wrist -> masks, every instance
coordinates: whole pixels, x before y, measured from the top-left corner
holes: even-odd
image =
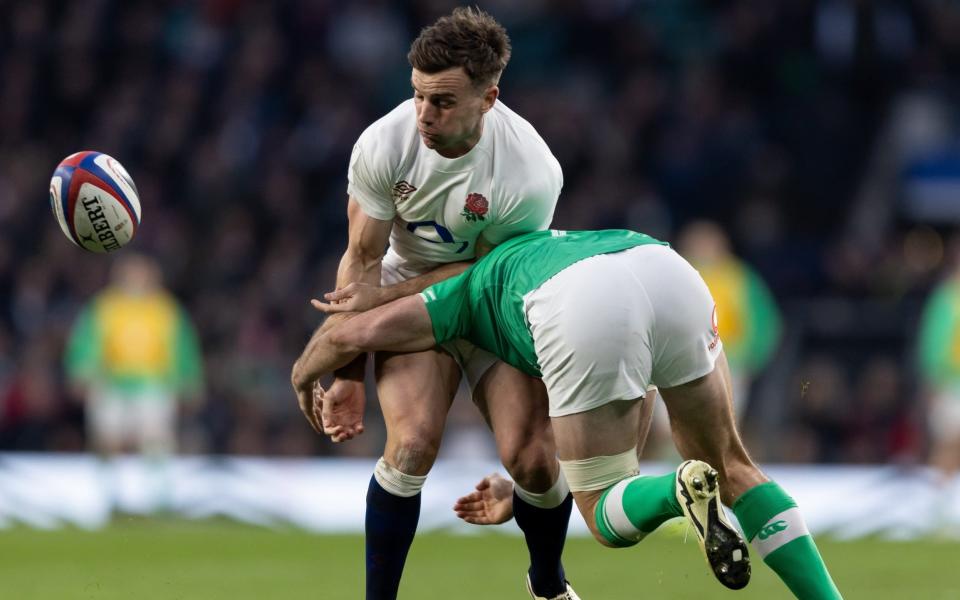
[[[305,390],[308,386],[308,381],[302,368],[300,360],[297,360],[291,374],[291,384],[295,390]]]

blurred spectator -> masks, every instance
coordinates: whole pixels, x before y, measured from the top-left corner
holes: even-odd
[[[189,318],[173,297],[162,287],[160,270],[156,262],[142,255],[126,253],[114,264],[111,284],[92,299],[79,315],[70,335],[65,360],[69,380],[85,398],[89,443],[100,455],[111,456],[126,452],[136,452],[162,458],[175,452],[177,441],[177,397],[198,400],[202,382],[200,350]]]
[[[928,425],[931,438],[931,464],[940,471],[942,479],[946,482],[960,472],[960,251],[955,251],[952,267],[944,279],[932,292],[924,307],[919,334],[919,367],[921,378],[928,395]]]
[[[678,250],[700,273],[711,292],[716,303],[715,323],[720,331],[732,378],[735,415],[741,420],[746,410],[753,379],[769,362],[778,345],[781,332],[781,322],[779,312],[771,293],[759,275],[749,266],[732,253],[728,237],[716,223],[699,221],[687,226],[679,235]]]

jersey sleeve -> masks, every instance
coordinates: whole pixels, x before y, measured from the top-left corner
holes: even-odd
[[[430,317],[435,340],[438,344],[454,339],[465,337],[469,330],[470,319],[469,294],[468,286],[470,274],[474,267],[471,267],[458,276],[442,281],[427,288],[420,295],[423,299]]]
[[[102,347],[102,335],[95,303],[91,303],[82,310],[72,328],[67,343],[64,358],[67,375],[71,381],[89,383],[97,376],[100,370]]]
[[[392,196],[391,174],[389,165],[385,161],[376,159],[377,153],[364,134],[354,146],[350,161],[348,173],[348,194],[357,201],[364,212],[370,217],[382,220],[392,220],[396,213],[396,206]]]
[[[175,372],[174,377],[176,385],[180,390],[189,393],[199,393],[202,387],[203,375],[202,355],[197,335],[187,314],[181,307],[177,307],[177,320],[174,341]]]
[[[562,177],[555,173],[551,177],[523,186],[521,190],[512,194],[505,199],[501,210],[494,222],[484,229],[483,236],[491,244],[496,245],[518,235],[547,229],[551,224],[562,184]]]
[[[956,354],[951,351],[957,326],[950,285],[941,285],[931,295],[924,308],[921,320],[918,339],[919,369],[922,376],[930,384],[936,386],[948,386],[955,380],[956,374],[959,370],[951,359]]]

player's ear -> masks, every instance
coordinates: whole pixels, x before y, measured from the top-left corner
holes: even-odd
[[[493,85],[484,90],[481,112],[485,113],[492,109],[499,95],[499,89],[497,85]]]

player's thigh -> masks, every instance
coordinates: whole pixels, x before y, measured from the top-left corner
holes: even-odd
[[[546,491],[556,479],[558,471],[554,438],[548,414],[548,400],[546,390],[541,380],[527,375],[499,360],[485,371],[474,389],[473,399],[493,432],[499,455],[504,466],[521,487],[535,493]]]
[[[722,352],[716,362],[714,370],[704,377],[672,388],[661,388],[660,392],[664,399],[675,444],[683,459],[696,459],[705,461],[719,470],[724,481],[724,495],[728,499],[765,480],[762,474],[752,462],[739,436],[732,406],[732,393],[727,362]]]
[[[641,398],[632,400],[616,400],[583,412],[551,418],[560,460],[566,461],[587,459],[602,456],[613,456],[635,448],[639,442],[640,428],[640,419],[645,400]]]
[[[403,472],[406,467],[414,471],[429,470],[438,449],[447,413],[459,383],[460,371],[456,362],[445,352],[435,349],[422,352],[401,354],[389,353],[377,353],[375,369],[379,401],[387,431],[387,450],[384,455],[389,463]]]
[[[654,412],[658,397],[658,390],[654,387],[650,387],[647,391],[642,403],[639,416],[637,450],[638,456],[642,456],[653,421]]]
[[[667,411],[672,432],[679,451],[684,458],[695,458],[719,465],[726,453],[738,445],[738,439],[729,389],[723,373],[722,363],[718,359],[716,368],[707,375],[690,382],[674,387],[660,389]]]

